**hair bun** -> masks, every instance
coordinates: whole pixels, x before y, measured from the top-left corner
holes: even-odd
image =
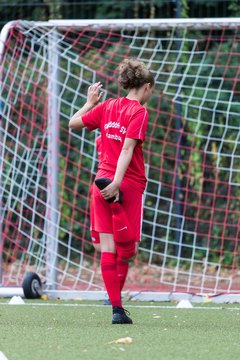
[[[125,89],[139,88],[140,87],[146,83],[151,83],[152,87],[154,84],[154,80],[153,76],[147,68],[144,63],[139,61],[136,59],[124,59],[120,64],[118,69],[119,71],[119,79],[118,79],[121,86]]]
[[[127,78],[129,79],[133,79],[134,77],[134,71],[133,73],[132,69],[128,69],[126,75]]]

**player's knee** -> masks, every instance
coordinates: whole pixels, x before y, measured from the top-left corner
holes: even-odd
[[[115,253],[116,251],[115,243],[113,239],[113,234],[107,233],[100,233],[100,240],[101,248],[101,252],[110,252]]]
[[[134,260],[137,254],[138,246],[139,245],[135,243],[137,242],[131,241],[127,241],[125,242],[116,242],[116,245],[117,253],[119,257],[122,261],[126,261],[128,262]]]

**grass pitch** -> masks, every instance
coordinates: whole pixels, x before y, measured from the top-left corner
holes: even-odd
[[[93,360],[97,359],[110,360],[151,360],[155,359],[164,360],[195,360],[199,359],[210,360],[238,360],[240,352],[239,332],[240,324],[240,305],[201,305],[193,309],[176,309],[175,305],[168,304],[156,303],[141,303],[131,302],[123,305],[130,311],[134,325],[111,325],[111,307],[92,303],[57,301],[39,301],[28,303],[24,305],[9,305],[2,300],[0,307],[0,350],[4,353],[8,360]],[[116,344],[111,341],[131,336],[133,342],[129,344]]]

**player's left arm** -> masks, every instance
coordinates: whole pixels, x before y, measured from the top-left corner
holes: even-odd
[[[77,111],[72,117],[70,120],[69,125],[70,128],[75,130],[80,129],[81,129],[85,126],[82,120],[82,116],[88,112],[92,109],[98,104],[101,99],[103,95],[103,92],[100,92],[102,85],[100,82],[98,82],[88,88],[87,101],[82,108]]]
[[[105,200],[107,200],[112,197],[116,197],[117,201],[119,197],[119,189],[126,171],[132,159],[133,153],[138,140],[136,139],[129,138],[125,138],[124,144],[118,159],[117,166],[114,178],[111,184],[101,191],[102,194]]]

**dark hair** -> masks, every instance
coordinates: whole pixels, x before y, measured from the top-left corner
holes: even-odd
[[[155,82],[154,79],[153,74],[149,71],[144,63],[139,61],[136,59],[124,59],[119,65],[118,69],[119,73],[119,77],[118,79],[120,84],[123,89],[127,89],[129,90],[135,88],[139,88],[143,85],[147,83],[150,83],[153,87]]]

